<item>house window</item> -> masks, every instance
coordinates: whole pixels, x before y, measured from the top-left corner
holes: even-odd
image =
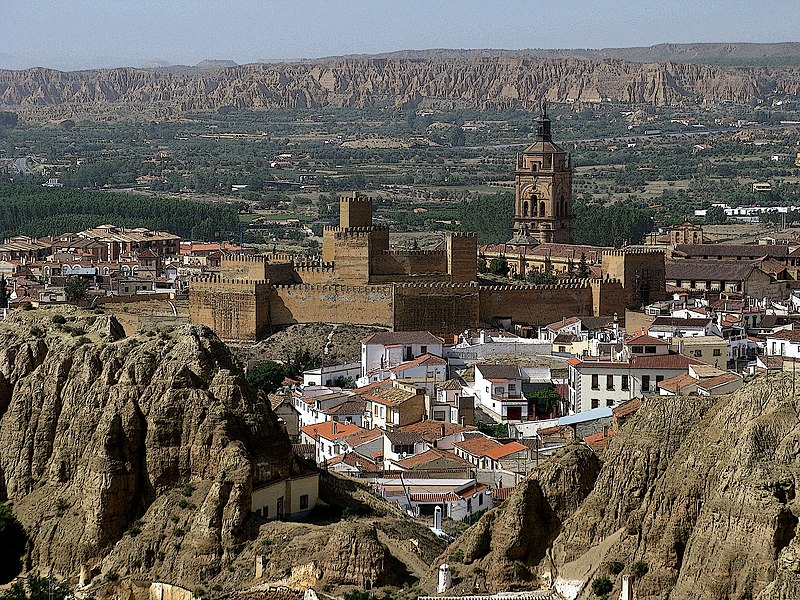
[[[300,496],[300,510],[303,510],[308,509],[309,505],[309,496],[306,494]]]
[[[513,392],[515,392],[515,384],[509,384],[508,387],[508,391],[510,395]]]
[[[627,375],[622,375],[621,378],[621,389],[626,391],[629,390],[629,376]]]
[[[427,354],[428,350],[428,346],[424,345],[420,347],[420,353],[423,354]]]
[[[612,375],[607,375],[606,388],[608,390],[613,390],[614,388],[614,376]]]
[[[414,454],[414,444],[399,444],[393,446],[393,451],[395,454],[402,455],[403,453],[408,454]]]
[[[650,390],[650,376],[648,375],[643,375],[642,377],[641,386],[641,390],[644,392],[649,392]]]
[[[632,346],[632,353],[636,354],[640,354],[643,353],[643,346]]]
[[[609,407],[613,407],[614,405],[614,400],[612,399],[606,399],[606,406]]]
[[[436,421],[445,421],[446,419],[446,415],[445,411],[434,411],[433,416],[433,420]]]
[[[592,399],[591,402],[591,408],[594,409],[599,408],[599,399]]]
[[[483,493],[480,493],[478,499],[479,500],[478,502],[479,506],[482,506],[484,501]]]
[[[592,374],[591,379],[591,389],[595,390],[599,389],[599,378],[598,374]]]
[[[496,388],[495,389],[495,394],[501,396],[505,394],[505,388],[503,387],[498,387]]]
[[[656,378],[656,384],[658,384],[664,380],[664,376],[662,375],[657,375]]]
[[[702,357],[702,350],[698,349],[691,351],[691,356],[692,356],[697,358]]]
[[[656,352],[656,347],[654,346],[645,346],[644,349],[645,354],[655,354]]]

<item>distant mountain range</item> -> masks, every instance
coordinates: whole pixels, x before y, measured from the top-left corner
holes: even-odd
[[[542,97],[555,102],[596,102],[601,100],[659,106],[728,101],[747,103],[774,97],[800,97],[800,43],[775,44],[665,44],[651,47],[590,50],[439,50],[409,51],[370,56],[351,56],[266,64],[237,65],[231,61],[207,60],[193,66],[172,66],[147,69],[125,68],[72,72],[38,69],[0,71],[0,109],[16,111],[25,118],[36,120],[56,118],[158,118],[223,108],[290,108],[390,106],[403,109],[472,107],[486,109],[536,105]]]

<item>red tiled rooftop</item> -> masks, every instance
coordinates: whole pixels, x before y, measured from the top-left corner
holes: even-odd
[[[336,440],[357,433],[366,431],[366,430],[354,424],[344,424],[332,421],[326,421],[326,422],[314,425],[309,425],[301,428],[301,431],[307,435],[313,437],[319,436],[329,440]],[[333,432],[335,426],[336,433]]]
[[[418,366],[441,365],[446,365],[447,361],[440,357],[430,354],[424,354],[411,361],[406,362],[391,368],[390,370],[394,372],[398,372]]]
[[[494,448],[486,452],[485,456],[494,460],[498,460],[507,456],[518,453],[518,452],[527,451],[527,447],[517,442],[511,442],[503,445],[498,448]]]
[[[453,445],[474,456],[484,456],[491,450],[502,447],[502,444],[495,440],[481,435],[482,436],[474,436],[454,444]]]
[[[612,409],[612,415],[617,418],[620,418],[628,416],[638,411],[642,404],[642,400],[638,398],[634,398],[617,406]]]

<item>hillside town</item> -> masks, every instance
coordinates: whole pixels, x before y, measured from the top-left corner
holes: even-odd
[[[193,242],[169,233],[108,225],[42,238],[13,237],[0,244],[0,316],[27,307],[76,302],[90,307],[152,299],[188,300],[191,322],[208,325],[224,340],[254,342],[283,324],[322,321],[385,326],[386,330],[361,339],[360,361],[311,369],[270,395],[271,405],[295,443],[296,452],[326,470],[369,481],[376,493],[413,515],[432,515],[438,506],[446,518],[468,521],[503,500],[540,460],[576,440],[601,453],[622,423],[646,403],[677,394],[715,396],[735,391],[756,373],[793,369],[800,354],[800,245],[786,239],[747,244],[711,244],[700,226],[687,222],[649,240],[650,244],[619,249],[572,244],[571,157],[553,141],[550,119],[543,104],[535,140],[516,161],[514,237],[503,245],[478,246],[473,234],[446,234],[438,251],[400,251],[388,247],[388,227],[372,224],[372,200],[356,194],[340,198],[340,225],[326,227],[321,255],[316,259],[261,253],[225,242]],[[476,267],[482,260],[503,264],[509,278],[486,280]],[[534,272],[554,274],[554,284],[534,285],[517,278]]]
[[[320,252],[313,256],[258,252],[242,242],[184,240],[172,233],[110,224],[38,238],[17,235],[0,243],[0,319],[35,308],[74,304],[92,311],[122,311],[149,302],[166,302],[174,316],[237,346],[252,346],[289,326],[321,323],[374,330],[360,340],[360,354],[341,364],[321,363],[262,392],[305,469],[252,490],[250,513],[265,521],[302,520],[321,504],[320,474],[333,474],[357,481],[402,514],[426,521],[434,535],[450,541],[453,524],[473,524],[486,512],[505,503],[546,459],[577,446],[601,457],[625,423],[642,410],[679,396],[714,397],[737,391],[758,374],[795,371],[800,352],[800,239],[788,235],[745,243],[714,243],[699,225],[688,222],[648,235],[646,244],[609,247],[573,243],[572,157],[554,141],[546,104],[542,103],[533,142],[515,159],[513,237],[503,244],[479,244],[478,232],[444,232],[436,246],[426,250],[393,248],[388,226],[374,220],[374,198],[354,192],[340,196],[338,224],[324,226]],[[438,593],[447,593],[452,583],[449,564],[439,565]],[[575,597],[562,590],[535,597]],[[626,578],[621,598],[630,599]],[[137,328],[155,327],[145,318]]]

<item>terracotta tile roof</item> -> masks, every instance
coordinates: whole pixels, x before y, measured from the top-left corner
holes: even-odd
[[[333,415],[358,415],[364,413],[366,402],[363,400],[349,400],[342,403],[324,410],[322,412]]]
[[[595,452],[605,450],[614,434],[614,431],[604,432],[602,431],[591,435],[587,436],[582,440]]]
[[[677,393],[679,389],[686,389],[691,387],[695,387],[698,382],[699,381],[687,373],[683,373],[664,380],[658,383],[658,387],[671,392]]]
[[[688,368],[689,365],[697,365],[706,364],[701,361],[684,355],[671,352],[670,354],[662,355],[634,355],[628,362],[612,361],[606,359],[598,360],[592,360],[590,356],[582,360],[580,359],[569,359],[568,362],[578,367],[598,367],[610,369],[628,370],[631,369],[666,369],[671,370]]]
[[[470,463],[450,452],[434,448],[402,460],[392,461],[396,464],[404,468],[409,469],[417,468],[430,463],[436,460],[442,459],[463,465],[468,466]]]
[[[462,382],[457,379],[450,379],[445,381],[445,382],[438,386],[438,389],[451,390],[461,390],[463,386]]]
[[[485,254],[494,254],[519,255],[549,257],[570,258],[577,262],[581,259],[581,254],[585,254],[588,264],[601,263],[603,251],[615,249],[611,247],[606,247],[572,244],[544,243],[535,246],[506,244],[498,244],[481,246],[481,252]]]
[[[782,330],[776,333],[768,334],[765,336],[769,339],[785,340],[793,342],[800,342],[800,329],[793,329],[791,330]]]
[[[416,391],[405,390],[399,387],[389,387],[385,388],[375,389],[368,393],[362,394],[363,398],[389,406],[397,406],[418,395]]]
[[[329,440],[337,440],[346,437],[355,433],[366,431],[366,430],[354,424],[344,424],[331,421],[326,422],[314,425],[309,425],[301,428],[302,432],[311,437],[319,436]],[[334,433],[334,426],[336,433]]]
[[[387,379],[388,380],[384,380],[371,383],[365,386],[360,387],[353,390],[354,393],[358,394],[372,390],[378,389],[386,387],[390,387],[393,385],[391,380]]]
[[[580,337],[574,334],[570,333],[563,333],[557,335],[553,340],[552,344],[570,344],[580,340]]]
[[[377,332],[368,336],[360,341],[365,344],[389,345],[396,344],[439,345],[443,343],[442,339],[427,331],[407,331],[403,332]]]
[[[757,267],[750,262],[736,261],[683,259],[676,261],[666,261],[665,268],[665,278],[669,280],[678,280],[743,281],[748,279]]]
[[[565,318],[561,320],[551,323],[546,326],[549,329],[556,331],[560,329],[580,322],[582,317],[572,316],[574,317]]]
[[[511,487],[500,487],[492,489],[492,495],[495,503],[502,502],[508,499],[515,489],[515,485]]]
[[[624,344],[629,345],[669,345],[669,342],[659,338],[654,337],[644,333],[635,336],[624,341]]]
[[[660,316],[655,319],[651,325],[652,328],[671,327],[705,327],[713,320],[707,317],[698,318],[674,317]]]
[[[734,373],[725,373],[721,375],[707,379],[702,380],[697,383],[697,387],[706,390],[710,390],[735,381],[741,381],[742,379],[740,376]]]
[[[782,370],[783,366],[784,360],[782,356],[762,356],[758,358],[764,365],[767,369],[772,370]]]
[[[418,502],[427,503],[450,502],[458,501],[462,499],[462,497],[453,492],[448,492],[446,493],[414,493],[410,494],[411,501]]]
[[[454,445],[469,454],[479,457],[485,456],[489,451],[503,446],[501,443],[491,438],[483,436],[474,436],[459,442],[455,442]]]
[[[432,354],[424,354],[411,361],[406,362],[391,368],[390,370],[394,372],[398,372],[418,366],[442,365],[446,365],[447,361],[442,358]]]
[[[617,406],[612,409],[612,415],[617,418],[622,418],[633,414],[640,409],[643,401],[639,398],[634,398]]]
[[[327,461],[327,466],[333,466],[337,464],[345,464],[352,467],[357,468],[362,472],[379,473],[383,471],[383,466],[372,459],[356,452],[348,452],[346,453],[337,455]]]
[[[790,249],[789,245],[783,244],[763,245],[737,244],[680,244],[675,246],[675,253],[680,255],[697,257],[708,256],[713,256],[753,258],[765,257],[767,256],[785,258],[790,254]]]
[[[352,435],[347,436],[347,441],[350,446],[354,448],[383,436],[384,431],[378,428],[372,428],[374,429],[365,430],[351,434]]]
[[[529,450],[527,447],[517,442],[510,442],[512,443],[505,444],[498,448],[494,448],[486,452],[485,456],[494,460],[498,460],[500,459],[516,453]]]

